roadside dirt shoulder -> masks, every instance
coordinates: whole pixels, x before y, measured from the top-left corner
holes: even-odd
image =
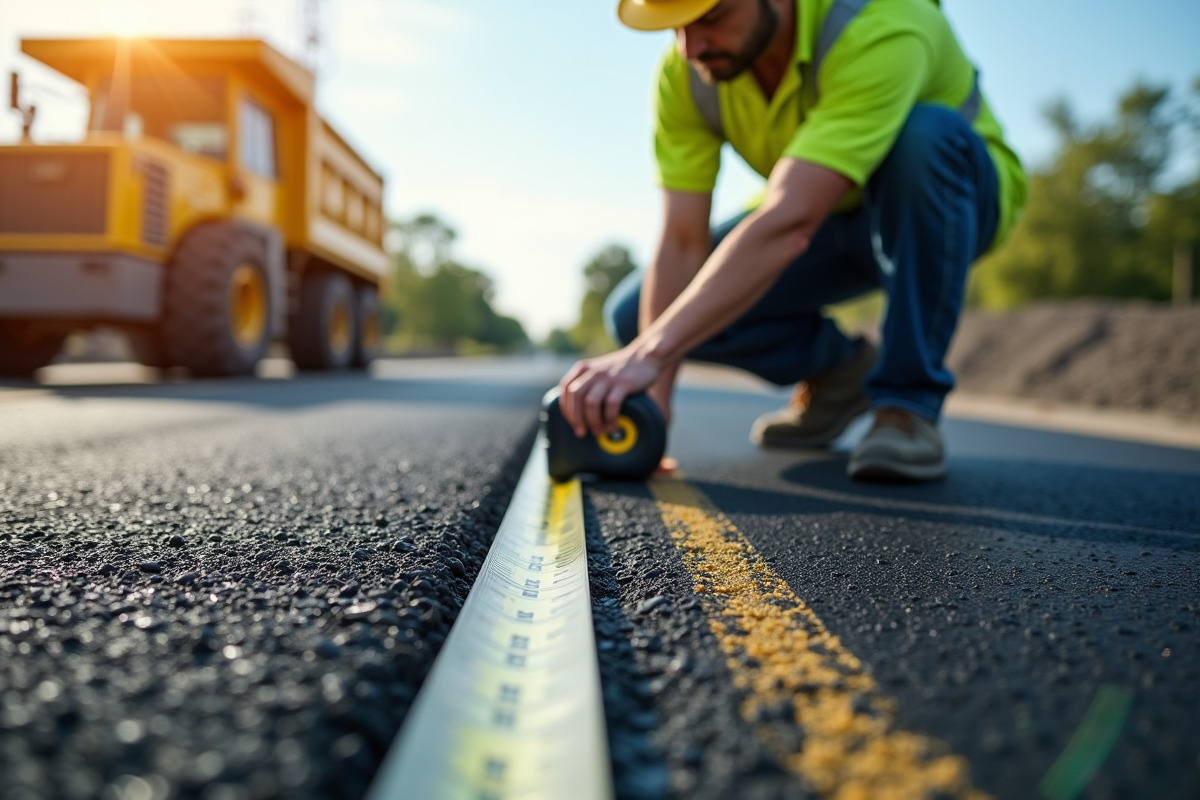
[[[1099,409],[1050,401],[974,394],[955,391],[947,400],[945,408],[948,416],[1034,428],[1174,447],[1200,449],[1200,422],[1152,412]]]
[[[1200,305],[1181,307],[1120,301],[1085,300],[1068,302],[1035,304],[1006,314],[965,313],[947,358],[962,394],[998,398],[1006,397],[1099,411],[1138,412],[1200,425]]]

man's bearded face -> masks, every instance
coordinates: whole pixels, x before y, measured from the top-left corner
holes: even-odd
[[[779,23],[779,14],[767,0],[758,0],[752,25],[746,25],[737,13],[724,13],[711,23],[706,23],[705,18],[681,30],[680,38],[694,35],[704,37],[707,43],[703,50],[694,54],[684,53],[706,83],[731,80],[746,70],[764,51],[777,31]],[[722,39],[733,40],[727,46]],[[693,27],[699,29],[692,33],[688,31]]]

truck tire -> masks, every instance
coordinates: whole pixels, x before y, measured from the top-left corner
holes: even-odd
[[[351,366],[357,369],[366,369],[374,359],[378,357],[382,348],[382,313],[377,289],[372,286],[359,286],[356,292],[356,319],[354,348]]]
[[[15,378],[29,378],[38,369],[50,363],[60,351],[67,335],[59,333],[38,332],[32,323],[16,320],[8,320],[0,319],[0,377]]]
[[[356,305],[353,289],[347,277],[339,273],[319,272],[306,275],[301,286],[299,308],[295,318],[289,326],[289,343],[293,360],[299,369],[309,371],[346,369],[354,356]]]
[[[222,376],[252,374],[270,342],[271,297],[265,247],[261,239],[227,224],[209,223],[198,227],[188,234],[173,256],[167,274],[161,330],[166,363],[182,365],[195,375]]]

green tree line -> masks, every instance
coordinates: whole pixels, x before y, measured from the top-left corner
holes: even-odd
[[[1168,87],[1137,83],[1122,95],[1110,120],[1083,123],[1066,100],[1054,101],[1043,112],[1058,141],[1049,164],[1030,171],[1030,194],[1026,212],[1007,243],[977,266],[970,285],[969,302],[988,309],[1008,309],[1034,300],[1083,297],[1107,297],[1164,301],[1172,298],[1175,268],[1181,252],[1194,266],[1196,245],[1200,235],[1200,82],[1198,78],[1189,92],[1177,93]]]
[[[396,351],[432,351],[448,353],[512,352],[529,346],[528,337],[521,323],[514,318],[500,314],[493,308],[494,283],[484,272],[464,265],[453,258],[452,251],[457,234],[450,226],[432,214],[421,214],[411,219],[393,222],[390,226],[394,265],[386,300],[389,349]]]

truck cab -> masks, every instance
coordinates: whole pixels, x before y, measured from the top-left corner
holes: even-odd
[[[379,287],[391,264],[383,248],[382,178],[314,111],[312,73],[258,40],[39,39],[22,41],[22,51],[84,85],[90,98],[89,129],[80,143],[47,145],[27,141],[0,147],[0,374],[28,375],[51,359],[70,331],[103,325],[125,330],[140,361],[155,366],[182,366],[199,375],[250,374],[273,340],[284,341],[300,369],[364,368],[377,353],[380,337]]]

